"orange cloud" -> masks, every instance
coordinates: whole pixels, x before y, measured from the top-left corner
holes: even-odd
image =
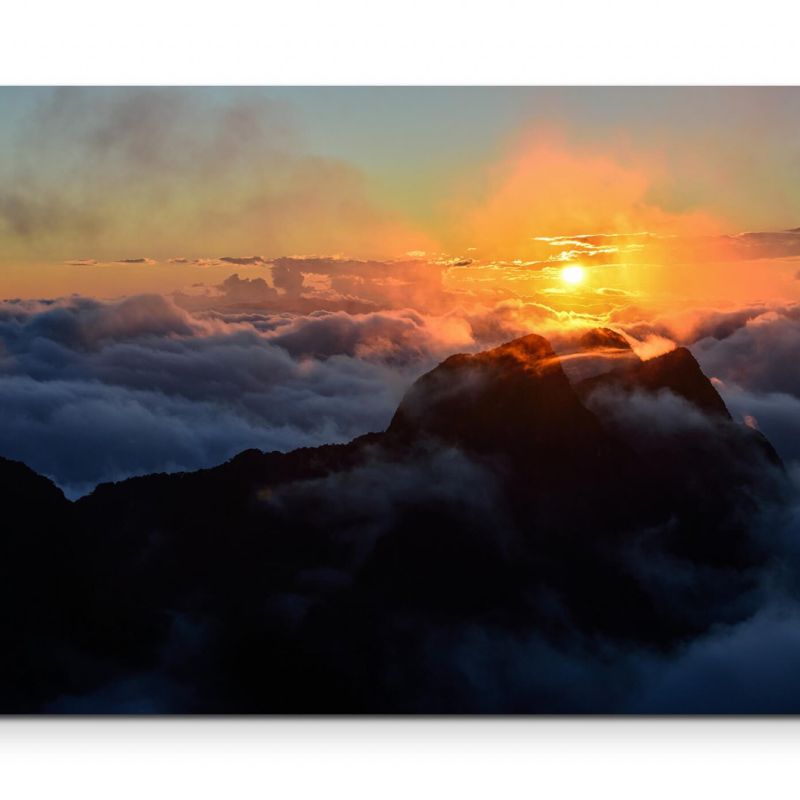
[[[483,258],[527,258],[554,255],[553,248],[535,237],[566,237],[587,234],[627,234],[649,232],[665,236],[698,236],[716,234],[723,230],[722,222],[704,210],[677,211],[665,208],[653,199],[660,180],[665,173],[657,155],[622,150],[617,144],[601,148],[571,146],[563,134],[538,129],[522,136],[506,157],[490,169],[483,182],[484,190],[456,210],[464,241],[476,247]],[[580,250],[579,243],[565,239],[566,250]]]

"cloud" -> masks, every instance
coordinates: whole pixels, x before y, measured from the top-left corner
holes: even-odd
[[[297,264],[294,260],[286,259],[273,263],[272,268],[272,279],[275,286],[288,294],[298,294],[302,291],[304,284],[304,279],[302,271],[302,262]]]
[[[223,267],[227,265],[242,266],[261,266],[268,265],[270,261],[260,256],[223,256],[221,257],[202,257],[198,258],[172,257],[167,259],[167,263],[174,264],[190,264],[205,268],[212,267]]]
[[[222,291],[226,300],[232,303],[242,303],[247,304],[268,302],[277,296],[276,290],[267,284],[263,278],[241,279],[238,274],[232,274],[218,288]]]
[[[242,257],[224,256],[219,259],[220,262],[238,265],[259,265],[267,263],[264,259],[259,256]]]
[[[765,608],[746,622],[733,626],[722,626],[707,637],[703,637],[689,644],[677,658],[664,664],[653,667],[644,684],[626,710],[638,713],[668,713],[676,708],[687,714],[800,714],[800,611],[797,607]]]
[[[220,463],[235,453],[253,446],[269,450],[283,450],[318,442],[312,431],[305,432],[284,422],[271,425],[214,401],[197,401],[156,391],[99,384],[95,381],[59,380],[37,381],[29,377],[1,376],[0,383],[2,411],[12,428],[5,427],[0,435],[0,451],[34,466],[39,471],[52,477],[73,497],[90,491],[100,482],[120,480],[134,474],[195,469]]]
[[[765,392],[785,392],[800,398],[800,377],[795,370],[786,369],[800,345],[800,310],[795,308],[787,311],[766,311],[748,320],[729,335],[721,339],[706,338],[697,342],[694,349],[700,362],[710,373],[728,383],[732,383],[747,389]]]
[[[4,431],[2,455],[20,458],[54,478],[74,495],[99,481],[156,470],[192,469],[217,463],[250,446],[278,449],[342,440],[385,427],[405,389],[416,376],[454,352],[474,352],[537,330],[551,338],[558,352],[571,352],[572,336],[603,321],[595,315],[558,310],[547,304],[510,299],[486,305],[477,300],[439,313],[391,307],[390,300],[412,299],[416,275],[441,294],[442,267],[424,262],[399,262],[399,295],[392,263],[298,257],[278,262],[288,273],[362,281],[363,294],[384,301],[381,309],[317,289],[302,297],[290,297],[263,278],[232,275],[216,287],[201,286],[175,303],[159,295],[143,295],[109,303],[76,297],[57,301],[6,302],[0,305],[0,401],[9,422]],[[732,312],[705,311],[682,322],[628,323],[621,326],[639,355],[646,358],[673,346],[674,340],[652,331],[675,333],[682,328],[687,339],[701,336],[692,347],[704,370],[722,381],[720,390],[739,421],[750,415],[786,459],[796,458],[798,433],[793,421],[800,387],[783,367],[798,347],[798,312],[791,306],[771,311],[757,305]],[[93,418],[103,432],[87,454],[77,444],[91,433]],[[646,409],[656,422],[667,419],[666,408]],[[119,408],[131,408],[127,424]],[[171,433],[165,432],[163,419],[171,420]],[[42,406],[33,399],[40,388]]]
[[[659,344],[669,349],[675,342],[688,344],[704,372],[713,378],[717,388],[736,420],[745,421],[750,418],[755,425],[770,441],[784,460],[790,462],[800,460],[800,383],[794,371],[786,367],[800,347],[800,310],[796,304],[776,305],[756,304],[730,310],[696,309],[655,319],[647,323],[622,324],[622,328],[636,343],[637,352],[644,357],[649,356],[650,344]]]
[[[111,261],[109,260],[89,258],[90,259],[76,259],[65,261],[64,264],[71,266],[92,266],[97,265],[108,266],[120,264],[125,265],[145,264],[151,266],[158,264],[158,261],[145,257],[135,257],[131,258],[124,258]]]
[[[451,265],[434,261],[414,260],[386,261],[323,257],[285,257],[272,260],[273,285],[290,295],[297,295],[304,292],[353,297],[385,307],[401,308],[408,307],[429,311],[440,311],[453,305],[454,296],[446,293],[443,281],[446,272]]]
[[[395,364],[426,362],[460,348],[469,348],[473,346],[472,330],[468,322],[457,317],[432,318],[408,310],[396,312],[378,312],[360,315],[352,315],[342,312],[318,312],[306,318],[298,318],[278,328],[269,340],[284,348],[295,357],[327,358],[339,354],[365,359],[376,359]]]
[[[762,432],[774,446],[784,461],[800,463],[800,397],[782,392],[765,392],[749,391],[737,385],[719,381],[717,387],[734,418]]]
[[[232,275],[216,287],[197,286],[197,294],[178,297],[180,305],[160,295],[140,295],[112,302],[76,297],[54,301],[21,301],[0,303],[0,411],[8,422],[0,439],[0,455],[20,459],[53,478],[73,496],[88,491],[95,483],[153,471],[191,470],[219,463],[250,446],[272,451],[345,440],[386,427],[406,388],[417,376],[454,352],[472,351],[516,337],[534,327],[558,326],[562,317],[547,306],[511,302],[479,311],[427,314],[407,308],[365,311],[316,309],[312,302],[308,312],[281,308],[282,295],[263,278]],[[312,268],[333,272],[359,270],[368,276],[384,275],[384,264],[356,262],[332,266],[325,261]],[[425,263],[407,269],[428,269]],[[181,305],[195,303],[194,312]]]
[[[403,253],[416,243],[427,245],[427,238],[374,202],[362,173],[347,163],[308,152],[287,105],[258,93],[237,90],[222,101],[213,101],[201,90],[169,88],[68,88],[49,90],[19,123],[19,136],[8,147],[0,181],[0,237],[6,258],[21,261],[64,260],[72,251],[90,251],[98,262],[112,262],[121,249],[135,249],[144,242],[159,261],[192,242],[196,252],[229,252],[234,245],[252,253],[337,252],[348,250],[364,255]],[[245,264],[235,254],[222,263]]]
[[[297,256],[277,258],[269,261],[256,257],[213,259],[181,259],[177,262],[219,267],[230,263],[267,268],[269,284],[264,278],[241,279],[237,274],[216,287],[219,291],[215,294],[197,295],[180,295],[179,303],[194,310],[235,305],[250,306],[259,305],[266,311],[289,311],[306,313],[316,310],[347,310],[353,313],[375,309],[395,309],[414,308],[423,313],[443,313],[460,305],[475,304],[477,297],[469,297],[445,287],[445,278],[452,265],[450,260],[425,261],[421,260],[362,260],[334,257]]]
[[[216,464],[249,447],[286,450],[301,446],[346,441],[364,432],[385,429],[406,386],[445,352],[472,341],[465,322],[429,320],[412,312],[353,317],[339,313],[306,316],[191,314],[159,295],[145,295],[112,302],[75,298],[53,302],[11,302],[0,304],[0,410],[7,422],[0,437],[0,454],[22,460],[53,478],[73,495],[88,491],[96,482],[156,471],[189,470]],[[276,291],[257,278],[244,281],[233,275],[225,286],[234,296],[240,283],[249,298],[255,293],[268,297]]]
[[[729,246],[732,253],[737,257],[744,260],[767,258],[786,258],[800,255],[800,230],[795,229],[783,231],[765,231],[745,232],[730,236],[722,237],[723,242]]]

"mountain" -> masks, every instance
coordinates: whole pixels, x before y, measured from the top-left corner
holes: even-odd
[[[662,355],[646,361],[635,359],[622,366],[581,381],[577,387],[578,394],[585,398],[602,386],[629,392],[635,391],[648,392],[668,391],[684,399],[697,408],[710,415],[730,419],[730,414],[722,399],[712,384],[702,372],[699,364],[686,347],[679,347]]]
[[[17,712],[50,711],[302,712],[515,711],[559,710],[558,700],[539,693],[507,702],[493,699],[468,679],[474,659],[489,657],[475,642],[536,640],[558,648],[574,641],[669,650],[713,625],[740,619],[766,556],[755,525],[764,509],[780,498],[785,482],[780,463],[763,438],[732,420],[722,400],[688,351],[680,349],[643,363],[616,332],[601,328],[580,337],[571,353],[557,355],[547,340],[532,334],[482,353],[451,356],[409,388],[387,430],[346,443],[273,454],[250,450],[217,467],[192,473],[152,475],[100,486],[90,495],[70,504],[50,482],[18,463],[0,460],[0,499],[9,519],[18,520],[2,536],[4,666],[0,666],[0,709]],[[591,373],[566,371],[564,364],[591,364]]]
[[[483,353],[454,355],[418,380],[404,397],[389,426],[388,435],[410,440],[428,435],[477,452],[524,450],[530,456],[530,448],[536,448],[537,458],[570,445],[592,450],[603,436],[599,421],[583,405],[571,386],[554,351],[544,337],[532,334]]]
[[[636,468],[629,450],[609,435],[596,415],[586,408],[568,380],[559,359],[545,338],[529,335],[483,353],[452,356],[416,382],[402,400],[385,435],[388,444],[419,444],[432,440],[456,447],[476,458],[490,462],[493,473],[502,475],[507,486],[515,485],[515,500],[525,502],[527,515],[536,514],[539,528],[565,524],[566,517],[582,513],[585,507],[597,508],[608,494],[598,482],[599,475],[612,473],[622,479]]]

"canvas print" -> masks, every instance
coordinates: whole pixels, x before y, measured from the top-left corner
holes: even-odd
[[[8,714],[778,714],[800,712],[800,94],[792,87],[10,87],[0,88],[0,712]]]

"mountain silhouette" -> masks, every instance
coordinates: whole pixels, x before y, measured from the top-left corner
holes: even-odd
[[[630,391],[652,392],[668,391],[684,399],[707,414],[730,419],[730,414],[721,397],[707,377],[703,374],[699,365],[688,349],[679,347],[662,355],[646,361],[635,359],[625,365],[582,381],[577,388],[579,394],[585,398],[601,386]]]
[[[404,397],[389,426],[388,435],[408,439],[430,436],[479,452],[523,450],[540,458],[565,447],[578,447],[588,452],[599,447],[604,436],[600,422],[583,405],[567,379],[559,360],[545,338],[532,334],[488,351],[474,355],[454,355],[418,380]]]
[[[191,473],[149,475],[102,486],[74,503],[24,465],[0,459],[0,500],[12,524],[2,536],[4,666],[0,666],[0,708],[6,711],[164,711],[214,713],[539,711],[557,709],[552,698],[540,697],[501,707],[464,679],[463,664],[445,681],[435,664],[455,664],[463,632],[479,630],[564,643],[576,635],[663,650],[747,612],[742,603],[767,555],[753,525],[763,507],[779,499],[786,483],[778,457],[762,436],[734,422],[714,387],[685,348],[642,362],[616,332],[599,328],[579,338],[574,353],[558,356],[545,338],[531,334],[482,353],[454,355],[413,383],[386,430],[345,443],[272,454],[249,449],[220,466]],[[591,362],[591,376],[575,379],[562,365]],[[715,580],[682,582],[674,576],[705,572]]]

